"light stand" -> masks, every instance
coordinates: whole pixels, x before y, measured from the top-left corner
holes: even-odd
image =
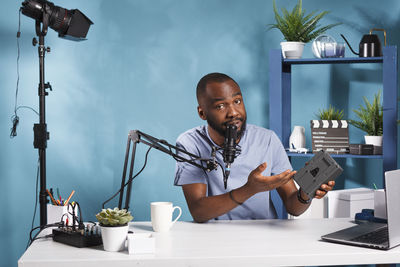
[[[39,115],[40,119],[39,124],[34,124],[34,148],[37,148],[39,152],[40,170],[40,191],[39,195],[40,211],[40,225],[43,226],[47,224],[47,203],[48,201],[46,191],[46,155],[47,141],[49,138],[49,132],[47,132],[47,127],[45,113],[45,97],[48,93],[46,89],[52,90],[50,83],[45,84],[44,65],[44,57],[46,52],[50,52],[50,47],[45,48],[44,43],[45,36],[47,32],[47,24],[45,21],[41,30],[41,23],[36,19],[36,35],[38,36],[39,40],[38,52],[39,56],[39,77],[40,75],[38,92],[39,98]],[[33,40],[33,44],[34,46],[38,43],[35,37]]]
[[[123,200],[124,188],[127,184],[127,192],[125,202],[125,209],[129,210],[129,205],[132,186],[134,163],[137,143],[142,143],[159,150],[173,157],[177,161],[182,162],[186,162],[192,165],[209,172],[218,168],[218,163],[215,159],[217,148],[212,145],[212,158],[210,159],[201,158],[201,157],[190,153],[183,149],[172,145],[165,141],[166,140],[161,140],[137,130],[131,130],[128,135],[126,151],[121,183],[121,187],[119,193],[119,201],[118,208],[121,209]],[[129,159],[130,149],[132,145],[132,149],[129,170],[129,178],[126,182],[126,175]],[[182,156],[182,154],[188,156],[188,158]]]
[[[40,170],[40,191],[39,195],[40,211],[40,226],[42,227],[47,224],[47,205],[48,201],[46,191],[46,156],[47,140],[49,140],[49,132],[47,132],[47,127],[45,113],[45,98],[48,94],[45,89],[52,89],[50,83],[45,83],[44,66],[44,57],[46,52],[50,52],[50,48],[44,45],[48,27],[59,33],[59,37],[75,41],[81,41],[85,39],[90,26],[94,23],[77,9],[70,10],[57,6],[46,0],[25,0],[22,4],[20,11],[25,15],[34,19],[35,23],[36,35],[38,36],[39,42],[34,38],[32,42],[34,46],[39,43],[38,50],[39,58],[39,74],[40,76],[38,93],[39,97],[39,115],[40,119],[38,124],[34,124],[34,148],[37,148],[39,152]]]

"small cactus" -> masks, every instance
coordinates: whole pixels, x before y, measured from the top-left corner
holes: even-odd
[[[133,217],[130,213],[130,212],[125,209],[120,210],[117,208],[112,209],[108,208],[109,209],[102,209],[102,211],[97,214],[96,215],[97,220],[99,221],[100,225],[105,226],[120,226],[125,225],[133,219]]]

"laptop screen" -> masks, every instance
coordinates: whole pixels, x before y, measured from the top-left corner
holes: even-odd
[[[387,213],[389,236],[389,247],[393,247],[400,244],[400,170],[389,171],[385,172],[385,180],[386,202]]]

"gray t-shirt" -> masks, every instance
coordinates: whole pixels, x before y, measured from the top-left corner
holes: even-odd
[[[190,164],[183,162],[177,162],[175,176],[175,185],[181,186],[186,184],[201,183],[207,185],[207,195],[211,196],[223,194],[241,186],[245,184],[251,171],[264,162],[267,162],[267,167],[262,175],[268,176],[280,173],[292,167],[282,144],[276,134],[270,130],[247,123],[245,132],[238,145],[241,149],[241,153],[235,159],[231,166],[231,170],[226,191],[224,188],[223,179],[223,175],[220,167],[216,170],[208,172]],[[261,192],[251,197],[241,205],[216,219],[224,220],[231,219],[265,219],[278,218],[273,203],[270,198],[270,192]],[[189,130],[179,136],[176,142],[178,146],[195,155],[199,155],[203,158],[211,158],[212,149],[211,144],[218,147],[209,136],[207,125],[203,125]],[[216,160],[223,166],[225,166],[222,155],[222,149],[216,153]]]

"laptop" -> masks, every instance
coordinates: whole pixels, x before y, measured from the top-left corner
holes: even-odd
[[[399,245],[400,243],[400,206],[399,208],[400,200],[400,170],[396,170],[385,172],[385,180],[387,223],[366,222],[358,225],[335,232],[322,236],[322,240],[330,242],[378,249],[387,250]]]

